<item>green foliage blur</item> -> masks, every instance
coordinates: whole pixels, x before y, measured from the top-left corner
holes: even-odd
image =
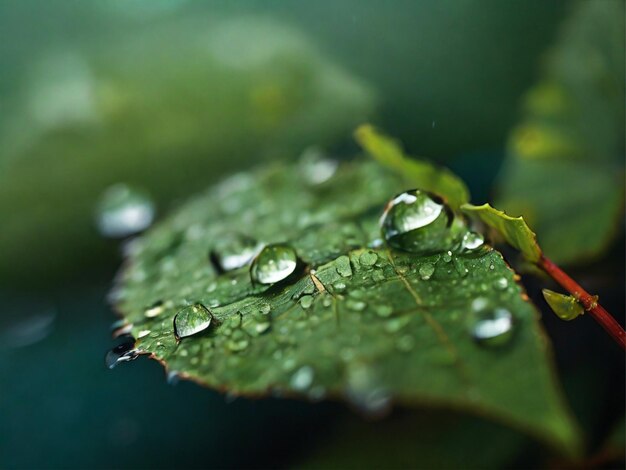
[[[483,419],[444,411],[395,411],[386,421],[367,423],[339,403],[309,404],[285,400],[234,400],[190,383],[168,386],[159,364],[144,359],[107,372],[101,358],[112,345],[108,326],[116,319],[104,299],[122,260],[122,241],[101,238],[94,223],[99,196],[109,186],[124,182],[152,195],[159,219],[192,195],[229,174],[276,160],[293,160],[313,145],[342,160],[358,152],[351,133],[361,123],[372,122],[404,142],[407,153],[450,166],[468,185],[476,204],[498,196],[508,207],[536,220],[539,239],[548,238],[547,253],[563,248],[562,260],[575,266],[572,273],[624,322],[623,141],[624,5],[621,0],[597,0],[591,14],[584,13],[584,4],[569,0],[510,2],[495,0],[394,1],[116,0],[0,1],[0,300],[0,378],[0,468],[332,467],[371,466],[450,468],[556,467],[570,464],[521,433]],[[624,427],[624,357],[588,317],[563,324],[543,304],[541,289],[546,283],[529,277],[523,281],[531,299],[542,308],[565,393],[587,437],[585,466],[623,465],[623,442],[611,433]],[[519,129],[561,130],[575,122],[564,152],[573,162],[548,160],[546,172],[520,163]],[[551,114],[552,85],[564,77],[578,109],[574,115]],[[610,64],[597,75],[589,74],[590,64]],[[582,206],[585,214],[579,225],[572,222]]]

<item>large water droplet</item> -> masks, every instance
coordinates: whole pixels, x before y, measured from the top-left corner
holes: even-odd
[[[263,284],[273,284],[281,281],[289,277],[296,270],[298,262],[297,255],[294,249],[287,245],[276,244],[265,246],[253,260],[250,271],[251,278],[254,283]]]
[[[105,190],[100,199],[97,206],[96,221],[99,232],[104,236],[114,238],[123,238],[140,232],[146,229],[152,224],[155,214],[155,207],[150,197],[145,193],[120,182]]]
[[[215,243],[213,248],[210,253],[210,257],[219,272],[225,272],[245,266],[251,261],[258,252],[260,248],[260,244],[255,240],[250,237],[237,233],[229,233],[221,236]]]
[[[185,307],[176,314],[173,321],[174,325],[174,334],[179,339],[194,335],[207,329],[211,323],[212,319],[212,314],[205,306],[199,303],[198,303]]]
[[[514,328],[514,324],[512,314],[507,310],[503,308],[496,308],[494,309],[485,309],[475,314],[474,322],[471,328],[471,333],[473,337],[479,344],[489,346],[499,346],[505,344],[511,339]]]
[[[450,246],[451,240],[450,227],[453,220],[452,212],[439,196],[420,190],[415,189],[398,195],[388,203],[380,220],[382,234],[389,245],[395,248],[416,253],[429,253],[442,251]]]
[[[112,369],[122,362],[126,362],[134,360],[138,357],[138,351],[134,347],[134,338],[128,337],[124,342],[112,348],[105,356],[105,366],[110,369]]]
[[[543,289],[543,295],[546,301],[558,317],[563,320],[570,321],[585,313],[584,306],[571,295],[566,295],[555,292],[548,289]]]

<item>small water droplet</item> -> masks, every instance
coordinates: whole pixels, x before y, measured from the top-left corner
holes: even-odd
[[[308,389],[312,385],[314,377],[314,371],[312,367],[308,366],[302,366],[293,374],[290,380],[290,385],[294,390],[302,391]]]
[[[210,253],[210,257],[218,272],[225,272],[240,268],[248,264],[255,256],[258,252],[261,246],[258,242],[250,237],[237,233],[222,234],[216,241]]]
[[[338,292],[343,292],[346,288],[346,284],[342,281],[337,281],[332,284],[333,290],[333,291]]]
[[[138,332],[137,338],[139,339],[143,338],[147,336],[151,333],[151,330],[142,330]]]
[[[335,173],[339,165],[337,161],[325,157],[324,152],[320,149],[316,147],[308,147],[302,154],[300,158],[300,166],[301,172],[307,182],[314,185],[321,184],[329,180]]]
[[[499,290],[505,290],[508,286],[508,280],[504,277],[502,277],[494,281],[494,286]]]
[[[472,251],[477,249],[481,247],[484,243],[484,238],[482,234],[475,232],[470,231],[466,233],[463,237],[461,244],[461,248],[465,251]]]
[[[276,244],[265,246],[253,260],[250,271],[251,278],[254,283],[263,284],[273,284],[281,281],[289,277],[296,270],[298,262],[297,255],[294,249],[287,245]]]
[[[161,301],[157,301],[152,305],[145,310],[144,315],[147,318],[152,318],[156,317],[162,313],[164,309],[164,303]]]
[[[429,280],[432,276],[435,271],[435,267],[433,264],[429,263],[424,263],[426,264],[421,265],[419,269],[419,274],[422,280]]]
[[[234,352],[239,352],[245,350],[249,345],[249,341],[247,336],[244,332],[240,330],[235,330],[232,334],[227,344],[228,349]]]
[[[155,214],[155,206],[148,194],[125,184],[120,183],[109,187],[104,191],[99,200],[96,212],[96,221],[99,232],[105,237],[116,238],[123,238],[144,231],[152,224]]]
[[[513,331],[513,318],[511,313],[507,310],[503,308],[496,308],[494,309],[486,309],[474,315],[474,322],[471,328],[471,332],[473,337],[479,344],[487,346],[499,346],[505,344],[511,339]]]
[[[335,263],[336,269],[339,275],[343,277],[348,277],[352,276],[352,270],[348,256],[343,255],[336,258]]]
[[[448,263],[452,261],[452,252],[450,251],[446,251],[448,252],[444,253],[442,257],[444,262]]]
[[[378,259],[378,255],[376,253],[369,251],[364,251],[359,257],[359,262],[362,266],[369,267],[374,266],[376,263]]]
[[[305,295],[300,298],[299,302],[302,308],[307,309],[311,307],[313,303],[314,297],[311,295]]]
[[[377,315],[383,318],[386,318],[390,316],[393,312],[393,308],[389,305],[379,305],[374,308]]]
[[[105,356],[105,365],[108,369],[112,369],[122,362],[126,362],[134,360],[138,357],[138,351],[134,347],[134,339],[129,337],[125,341],[111,349]]]
[[[395,248],[416,253],[428,253],[441,251],[451,244],[451,233],[450,229],[453,219],[452,212],[439,196],[417,189],[402,193],[391,200],[387,205],[380,221],[382,234],[389,245]]]
[[[389,392],[380,382],[378,375],[374,369],[366,364],[352,363],[347,367],[347,397],[351,403],[361,410],[372,415],[381,414],[387,411],[391,404],[391,396]]]
[[[183,308],[176,314],[173,321],[174,327],[174,334],[179,339],[194,335],[205,330],[210,326],[212,319],[212,314],[205,306],[199,303],[197,303]]]
[[[367,304],[363,301],[350,298],[346,302],[346,307],[351,310],[359,312],[364,310],[366,308]]]

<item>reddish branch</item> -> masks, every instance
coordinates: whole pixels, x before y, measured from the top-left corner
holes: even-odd
[[[626,333],[622,326],[615,320],[611,314],[598,304],[598,298],[589,294],[574,280],[546,257],[542,257],[538,263],[550,276],[566,290],[577,299],[592,316],[613,338],[623,349],[626,349]]]

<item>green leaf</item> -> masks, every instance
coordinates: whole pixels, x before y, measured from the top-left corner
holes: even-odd
[[[554,378],[550,349],[535,310],[499,253],[484,245],[472,251],[425,255],[390,250],[380,240],[379,218],[388,199],[403,189],[401,177],[384,171],[378,164],[356,162],[341,166],[329,180],[319,183],[306,165],[278,166],[233,176],[186,205],[129,247],[131,256],[112,297],[131,326],[139,350],[164,363],[169,371],[214,388],[244,395],[303,395],[315,400],[325,397],[343,397],[369,412],[379,412],[392,401],[409,405],[439,406],[468,410],[515,426],[559,447],[575,451],[578,440],[576,428],[567,411]],[[235,232],[273,247],[288,245],[297,251],[299,265],[285,280],[272,285],[251,282],[248,265],[221,274],[209,260],[209,253]],[[213,317],[210,326],[199,334],[176,341],[172,320],[178,311],[197,302],[209,308]],[[491,344],[485,335],[496,324],[504,328]]]
[[[475,215],[487,225],[497,230],[498,233],[503,236],[506,242],[522,252],[526,259],[532,262],[538,262],[542,255],[542,251],[537,243],[535,233],[531,230],[522,217],[513,217],[509,216],[504,212],[496,209],[487,204],[480,206],[476,206],[469,204],[465,204],[460,208],[469,215]]]
[[[396,172],[403,177],[408,185],[414,187],[431,191],[445,197],[450,205],[456,209],[462,204],[469,201],[469,192],[464,182],[448,169],[435,166],[425,161],[412,158],[404,152],[401,143],[382,133],[368,123],[359,127],[355,132],[355,137],[361,147],[380,163]]]
[[[624,194],[624,100],[624,2],[577,2],[558,41],[548,55],[543,77],[525,98],[523,119],[511,133],[507,155],[500,178],[497,205],[509,212],[523,214],[539,235],[544,250],[558,263],[573,263],[592,259],[600,255],[615,237],[623,214]]]
[[[563,320],[569,321],[574,319],[585,313],[584,308],[577,299],[570,295],[566,295],[555,292],[548,289],[543,289],[542,292],[545,299],[548,304],[557,316]]]

